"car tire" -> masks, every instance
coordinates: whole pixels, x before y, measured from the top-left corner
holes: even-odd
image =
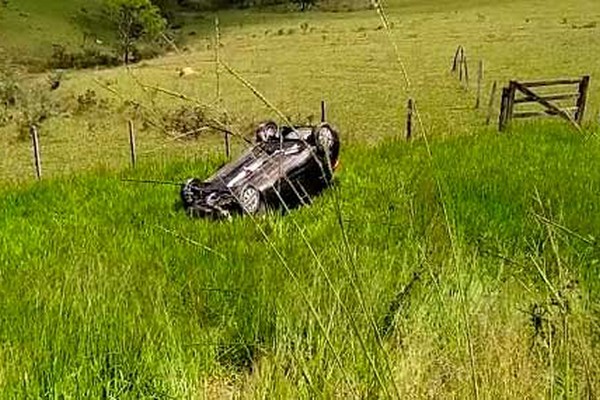
[[[254,215],[260,214],[265,208],[261,194],[254,186],[248,184],[240,193],[240,197],[239,201],[243,212],[247,214]]]
[[[315,144],[319,154],[323,156],[325,160],[329,161],[331,169],[335,169],[337,165],[339,156],[340,142],[338,133],[328,124],[324,123],[316,128],[314,135]]]
[[[197,198],[202,182],[195,178],[191,178],[186,181],[181,187],[180,192],[180,196],[183,204],[186,209],[192,205],[193,205]]]
[[[273,121],[266,121],[268,122],[261,123],[256,130],[255,134],[256,138],[256,143],[264,143],[277,138],[279,134],[279,128],[277,124]]]

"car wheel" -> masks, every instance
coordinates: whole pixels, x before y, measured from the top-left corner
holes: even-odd
[[[279,134],[279,129],[276,123],[272,121],[268,121],[260,124],[256,131],[256,143],[262,143],[278,138]]]
[[[182,185],[180,192],[180,196],[182,201],[185,208],[187,208],[193,204],[197,198],[198,194],[200,190],[201,183],[198,179],[190,178]]]
[[[248,185],[242,191],[240,195],[240,203],[244,212],[251,215],[257,214],[263,209],[263,205],[260,192],[253,186]]]
[[[335,169],[338,160],[340,143],[339,142],[339,137],[336,131],[328,124],[323,124],[316,129],[315,136],[315,144],[319,153],[325,156],[328,160],[332,168]]]

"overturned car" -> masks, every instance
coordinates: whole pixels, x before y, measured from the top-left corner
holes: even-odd
[[[204,181],[194,178],[190,179],[183,184],[180,193],[184,208],[188,215],[196,217],[227,218],[235,214],[258,214],[268,209],[290,208],[311,202],[311,198],[321,192],[330,185],[339,160],[340,140],[337,131],[326,122],[316,126],[279,127],[274,121],[261,124],[256,131],[256,142],[239,159],[223,166],[211,177]]]

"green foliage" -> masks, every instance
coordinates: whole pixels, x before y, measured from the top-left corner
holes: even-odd
[[[29,129],[31,125],[38,125],[50,117],[56,114],[57,110],[57,106],[51,99],[50,93],[51,89],[50,82],[48,82],[48,86],[41,84],[25,85],[9,67],[0,68],[0,128],[13,123],[17,126],[18,137],[22,139],[29,134]],[[58,82],[56,75],[54,85]]]
[[[21,188],[4,188],[0,197],[0,371],[0,391],[8,397],[35,397],[42,394],[57,397],[181,398],[214,397],[223,392],[244,397],[285,398],[335,397],[378,398],[397,391],[405,398],[473,398],[472,375],[479,384],[480,397],[529,398],[553,391],[578,399],[600,378],[598,340],[600,269],[597,235],[600,230],[600,206],[595,198],[600,188],[600,149],[595,139],[586,140],[557,124],[534,126],[502,136],[482,133],[475,137],[431,141],[431,160],[423,142],[387,141],[371,148],[360,145],[345,148],[338,185],[307,208],[259,219],[239,218],[223,223],[189,219],[176,209],[177,188],[120,182],[120,177],[150,178],[180,181],[192,175],[207,177],[222,159],[218,158],[141,165],[137,172],[101,173],[44,182]]]
[[[15,105],[16,104],[21,93],[21,88],[16,78],[13,73],[9,70],[4,68],[0,68],[0,108],[6,109]]]
[[[200,11],[239,8],[245,9],[248,8],[255,8],[275,6],[282,6],[291,5],[297,10],[305,11],[320,2],[313,0],[182,0],[178,1],[172,0],[152,0],[163,12],[166,15],[173,15],[182,10],[189,11]],[[335,1],[329,3],[335,3]]]
[[[86,44],[76,50],[70,51],[65,45],[52,45],[53,51],[47,66],[53,69],[82,69],[100,66],[115,66],[120,64],[120,57],[116,56],[111,52],[103,47]]]
[[[152,3],[160,9],[163,15],[170,16],[174,11],[179,10],[181,6],[180,5],[181,1],[179,0],[152,0]]]
[[[28,97],[28,93],[11,69],[4,67],[0,69],[0,127],[6,126],[16,120],[18,126],[22,118],[21,108],[23,104],[27,102]]]
[[[79,94],[76,98],[76,105],[73,111],[80,114],[95,110],[107,108],[107,100],[99,97],[95,90],[88,89],[83,93]]]
[[[32,125],[39,126],[44,122],[60,113],[59,105],[55,102],[49,90],[45,87],[40,86],[36,86],[27,89],[23,94],[22,98],[14,114],[15,121],[19,139],[24,140],[29,137],[30,129]]]
[[[32,125],[38,126],[55,117],[86,113],[96,110],[104,110],[108,107],[106,100],[99,97],[94,90],[89,89],[71,99],[67,97],[61,97],[57,92],[61,88],[64,76],[63,71],[58,70],[48,74],[45,80],[26,81],[13,73],[11,69],[0,70],[0,127],[14,126],[17,132],[17,138],[23,140],[27,138]]]
[[[179,136],[183,135],[187,138],[196,138],[202,135],[206,130],[209,124],[209,119],[207,118],[205,109],[199,106],[193,107],[184,106],[173,110],[162,117],[165,130],[175,136]]]
[[[142,40],[149,42],[155,41],[166,28],[166,21],[162,16],[158,7],[153,4],[150,0],[105,0],[106,15],[113,24],[118,37],[118,49],[123,56],[123,60],[125,64],[130,63],[132,54],[138,42]]]

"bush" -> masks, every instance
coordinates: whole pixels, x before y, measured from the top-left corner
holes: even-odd
[[[130,62],[139,62],[143,60],[155,58],[165,53],[163,47],[159,46],[155,44],[140,44],[133,49],[130,58]]]
[[[3,107],[0,107],[0,127],[3,127],[7,125],[11,122],[13,117],[9,110]]]
[[[99,47],[95,47],[86,46],[81,51],[71,52],[63,45],[57,44],[53,44],[53,52],[47,67],[54,69],[59,69],[90,68],[100,66],[107,66],[107,67],[119,65],[120,61],[119,57],[108,51]]]
[[[106,19],[110,21],[118,38],[116,49],[122,56],[122,60],[126,65],[130,62],[139,42],[151,43],[155,41],[164,33],[167,26],[166,21],[161,14],[161,10],[149,0],[104,0],[104,7]]]
[[[84,93],[77,95],[76,100],[76,106],[74,112],[79,114],[87,112],[93,109],[105,109],[108,107],[108,103],[106,99],[99,97],[95,91],[91,89],[87,89]]]
[[[15,76],[10,72],[0,68],[0,127],[7,125],[12,119],[11,109],[15,107],[22,95],[22,90]]]
[[[348,12],[371,9],[374,7],[371,2],[359,0],[319,0],[315,5],[318,9],[322,11],[333,12]]]
[[[197,138],[206,128],[208,124],[208,120],[205,112],[200,106],[190,107],[182,106],[163,116],[164,129],[174,135],[186,135],[186,138]]]
[[[60,105],[56,102],[52,101],[50,93],[54,90],[52,86],[39,84],[31,87],[25,87],[10,70],[0,68],[0,126],[5,126],[10,123],[15,123],[18,131],[20,140],[26,138],[29,134],[30,125],[39,125],[49,118],[60,113]],[[59,79],[57,76],[53,79]]]
[[[12,107],[16,104],[21,94],[21,88],[16,78],[12,73],[8,71],[0,70],[0,105],[4,108]]]
[[[21,99],[18,110],[15,114],[14,119],[16,123],[19,135],[19,139],[23,140],[27,138],[29,134],[30,127],[34,125],[38,126],[51,117],[58,114],[58,105],[51,101],[48,91],[38,88],[34,88],[25,92]]]

